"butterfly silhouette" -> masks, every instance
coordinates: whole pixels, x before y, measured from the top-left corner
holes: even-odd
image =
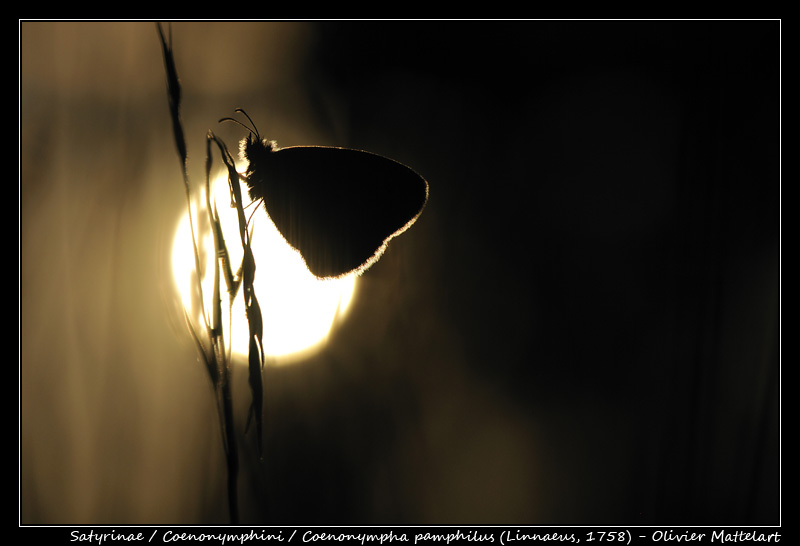
[[[224,118],[219,121],[234,121],[249,130],[250,134],[240,142],[240,153],[249,165],[242,177],[248,187],[250,199],[263,201],[268,215],[287,242],[301,254],[309,270],[318,278],[338,277],[354,271],[361,273],[379,259],[391,239],[403,232],[415,222],[427,202],[429,190],[426,180],[407,166],[374,153],[344,148],[316,146],[302,146],[279,148],[275,142],[262,139],[250,117],[242,109],[236,109],[250,120],[251,128],[233,118]]]

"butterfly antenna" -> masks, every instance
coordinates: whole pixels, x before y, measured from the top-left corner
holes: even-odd
[[[231,117],[220,118],[219,123],[226,122],[232,122],[237,124],[243,127],[249,132],[253,134],[260,140],[260,136],[259,136],[257,131],[236,119]]]
[[[236,108],[235,111],[244,115],[250,122],[251,126],[249,126],[234,118],[230,117],[220,118],[219,123],[227,121],[233,122],[241,126],[246,129],[256,137],[256,139],[260,141],[261,139],[260,135],[256,126],[252,119],[242,108]]]
[[[250,122],[253,128],[253,132],[255,133],[256,137],[260,139],[260,135],[258,130],[256,126],[251,117],[247,114],[245,110],[241,108],[237,108],[235,111],[239,113],[242,113]]]

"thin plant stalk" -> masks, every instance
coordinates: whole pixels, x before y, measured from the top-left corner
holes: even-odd
[[[181,164],[188,209],[196,272],[195,279],[205,331],[205,340],[199,336],[188,313],[184,311],[187,325],[201,355],[214,388],[227,466],[227,488],[230,520],[234,525],[239,521],[238,498],[238,453],[233,410],[231,357],[226,347],[222,325],[220,271],[223,270],[229,301],[229,310],[241,286],[250,330],[249,382],[253,399],[248,424],[251,416],[255,416],[257,424],[259,457],[261,457],[261,420],[263,389],[261,380],[264,358],[262,342],[263,328],[260,308],[253,287],[255,263],[250,246],[250,239],[244,214],[238,173],[233,160],[223,142],[210,133],[207,138],[206,157],[205,204],[215,249],[213,293],[211,303],[211,319],[207,314],[202,286],[201,271],[191,204],[191,189],[187,166],[187,152],[180,115],[181,89],[172,53],[171,34],[168,42],[159,24],[157,26],[163,50],[167,79],[169,104],[176,145]],[[238,212],[240,238],[244,254],[242,263],[235,276],[232,272],[228,254],[216,208],[211,203],[210,173],[212,163],[211,142],[216,143],[228,172],[231,196]]]
[[[208,147],[213,141],[218,147],[222,158],[228,171],[229,188],[237,211],[240,239],[243,251],[243,256],[241,268],[241,280],[246,316],[249,328],[248,377],[252,398],[251,408],[248,417],[248,424],[251,417],[256,417],[257,447],[259,458],[262,458],[262,425],[263,391],[261,374],[264,364],[263,335],[263,325],[261,309],[253,286],[255,275],[256,265],[250,242],[250,235],[247,229],[247,221],[243,209],[241,187],[239,183],[239,175],[232,157],[224,143],[210,131],[207,139]],[[208,158],[211,154],[207,149]]]

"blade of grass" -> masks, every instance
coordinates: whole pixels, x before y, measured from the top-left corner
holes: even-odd
[[[191,186],[187,168],[188,154],[181,120],[180,107],[182,92],[172,50],[171,27],[168,41],[164,34],[161,25],[157,23],[157,28],[161,42],[167,78],[167,93],[175,143],[180,160],[185,192],[195,264],[195,269],[198,275],[201,270],[191,203]],[[202,286],[199,276],[194,286],[199,295],[199,301],[203,302]],[[208,321],[205,311],[205,307],[201,304],[201,311],[208,329]]]
[[[225,352],[224,335],[221,325],[221,305],[218,258],[221,252],[220,239],[221,230],[215,208],[211,209],[208,175],[206,179],[206,207],[215,244],[214,284],[212,306],[212,323],[210,323],[206,312],[200,275],[201,269],[191,202],[191,185],[189,180],[187,164],[187,152],[180,114],[181,89],[172,51],[171,32],[168,43],[160,24],[156,24],[161,42],[167,76],[167,90],[175,142],[181,164],[189,219],[196,273],[194,285],[199,296],[201,311],[210,346],[206,348],[200,339],[186,311],[184,311],[190,331],[202,356],[210,378],[214,387],[227,466],[229,511],[231,523],[235,524],[239,521],[237,484],[238,476],[238,454],[233,415],[233,408],[230,378],[230,361]],[[210,171],[211,153],[207,149],[207,164]]]
[[[257,427],[257,447],[259,458],[263,458],[262,449],[262,429],[263,389],[261,372],[264,364],[262,313],[253,286],[256,266],[250,243],[250,238],[243,208],[239,174],[236,170],[234,162],[225,144],[209,131],[207,139],[208,147],[213,140],[219,149],[223,162],[227,168],[230,190],[237,210],[240,238],[243,249],[242,272],[242,286],[246,315],[249,327],[248,380],[252,395],[251,414],[255,418]]]

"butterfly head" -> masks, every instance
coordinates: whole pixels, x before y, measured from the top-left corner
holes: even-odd
[[[254,123],[248,114],[239,107],[236,112],[243,114],[251,124],[249,126],[234,118],[224,118],[219,121],[228,121],[236,123],[247,129],[249,133],[247,137],[242,139],[239,144],[241,159],[247,162],[247,169],[242,177],[248,186],[251,199],[256,200],[263,199],[263,177],[271,153],[277,150],[277,143],[261,137]]]
[[[264,197],[262,189],[263,179],[266,170],[266,166],[270,160],[270,156],[277,148],[277,143],[274,141],[269,141],[261,138],[256,134],[251,134],[240,141],[240,155],[241,159],[247,162],[247,168],[243,177],[248,186],[250,197],[254,200],[260,199]]]

